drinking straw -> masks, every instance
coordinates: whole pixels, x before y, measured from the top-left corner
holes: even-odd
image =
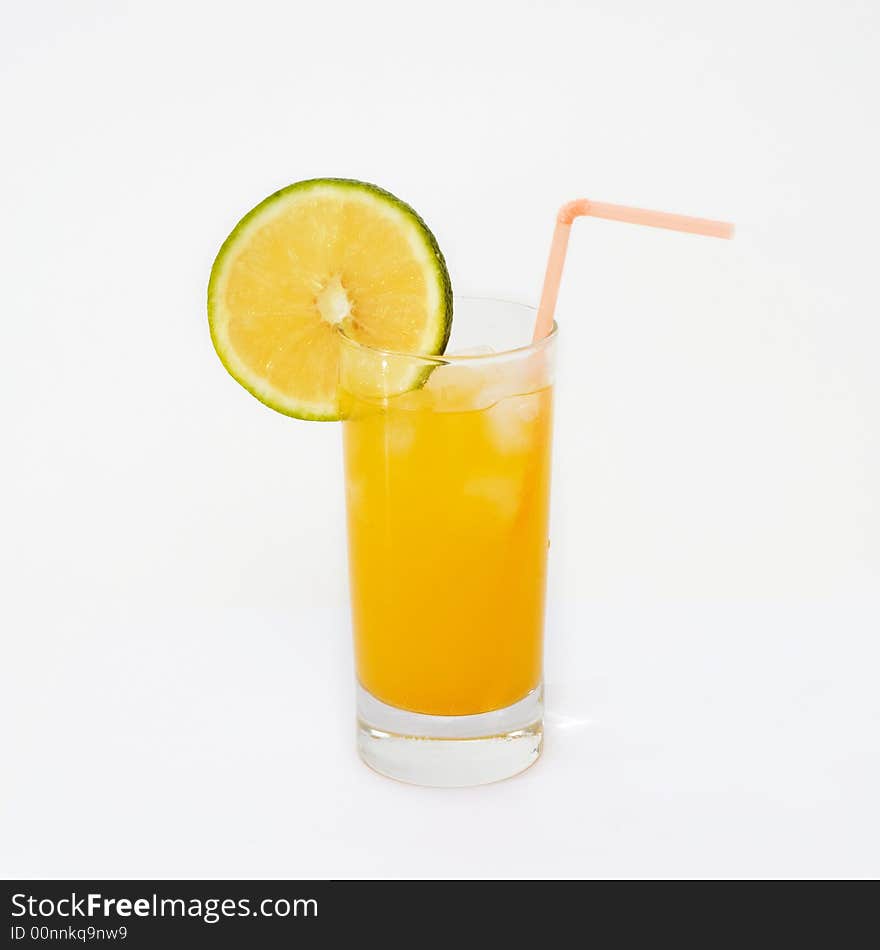
[[[732,224],[725,222],[594,201],[579,199],[567,203],[560,208],[557,217],[534,331],[533,342],[543,338],[552,331],[554,315],[567,248],[571,226],[576,217],[589,216],[726,239],[732,238],[734,229]]]

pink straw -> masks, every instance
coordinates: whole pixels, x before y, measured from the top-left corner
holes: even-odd
[[[730,223],[638,208],[579,199],[563,205],[558,213],[537,316],[533,341],[541,340],[552,331],[555,310],[566,254],[571,226],[576,217],[589,216],[726,239],[732,239],[734,228]]]

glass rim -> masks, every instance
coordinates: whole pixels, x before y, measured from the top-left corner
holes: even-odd
[[[368,352],[380,357],[403,358],[448,365],[462,363],[472,364],[534,353],[548,346],[555,341],[558,334],[558,324],[554,321],[551,332],[541,339],[524,345],[483,354],[432,354],[414,351],[406,351],[374,346],[357,340],[347,334],[341,323],[336,328],[341,340],[356,349]],[[508,299],[477,295],[454,295],[453,300],[483,303],[501,303],[527,310],[536,316],[537,308],[530,305]]]

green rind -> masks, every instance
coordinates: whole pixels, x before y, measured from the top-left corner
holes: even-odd
[[[223,242],[212,266],[207,291],[207,310],[212,343],[222,364],[232,378],[263,404],[280,413],[291,417],[311,421],[339,421],[341,416],[338,410],[332,413],[317,414],[304,408],[294,408],[276,403],[255,389],[232,370],[215,333],[214,304],[217,284],[226,257],[236,245],[238,237],[249,224],[268,209],[294,192],[320,186],[333,186],[365,191],[393,204],[412,220],[436,263],[436,273],[439,279],[444,311],[439,322],[438,335],[433,348],[424,355],[443,355],[451,333],[453,305],[452,285],[444,257],[433,233],[418,213],[409,205],[388,191],[374,184],[346,178],[315,178],[296,182],[271,194],[243,216]],[[423,385],[430,374],[430,370],[414,381],[413,390]]]

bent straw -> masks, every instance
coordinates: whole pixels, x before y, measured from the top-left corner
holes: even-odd
[[[732,239],[734,228],[730,223],[613,204],[579,199],[565,204],[559,210],[547,265],[533,338],[533,342],[540,340],[551,332],[562,273],[564,265],[571,226],[576,217],[589,216],[726,239]]]

